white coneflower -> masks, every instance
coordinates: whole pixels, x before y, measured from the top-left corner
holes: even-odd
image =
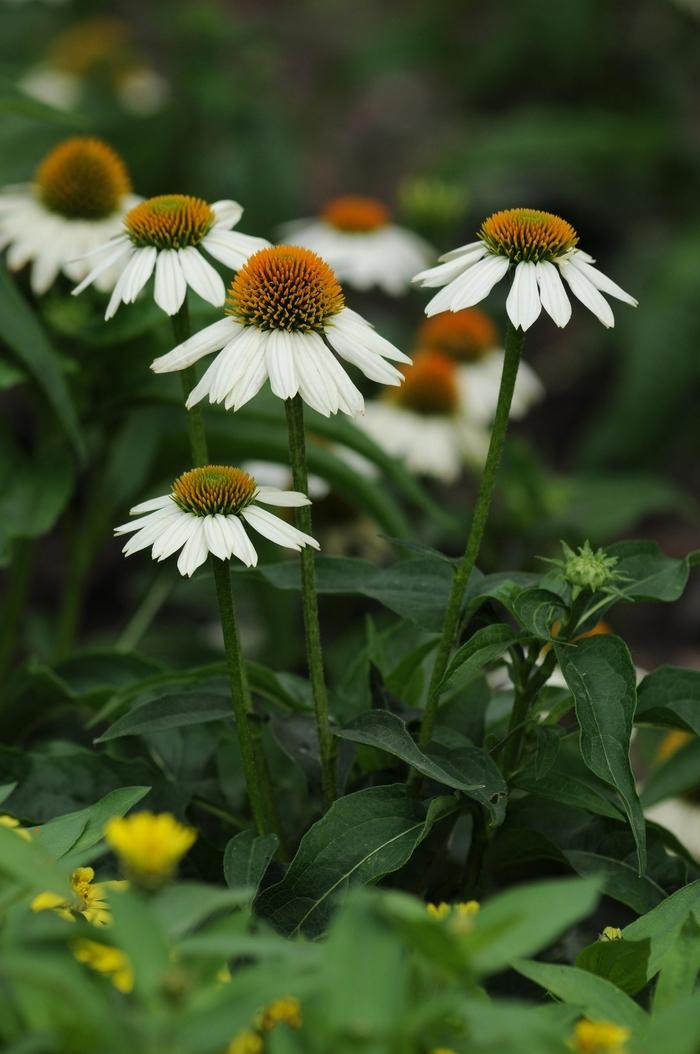
[[[460,386],[469,409],[471,420],[489,425],[495,413],[504,361],[504,350],[499,344],[497,329],[489,316],[475,307],[453,312],[442,312],[424,320],[417,333],[417,345],[419,349],[434,351],[451,358],[455,361]],[[516,419],[523,417],[533,405],[544,396],[544,387],[534,371],[526,361],[521,361],[518,372],[509,415]]]
[[[296,221],[283,226],[283,236],[286,241],[311,249],[325,259],[334,270],[339,280],[360,291],[376,287],[393,296],[405,293],[417,269],[425,266],[435,253],[432,247],[415,233],[393,223],[388,208],[381,202],[369,197],[349,195],[328,202],[317,218]]]
[[[329,265],[312,251],[296,246],[278,246],[261,250],[250,258],[233,279],[227,299],[226,317],[207,327],[151,364],[156,374],[181,370],[215,351],[219,353],[190,395],[187,404],[189,408],[207,396],[212,403],[223,403],[227,409],[238,409],[256,395],[268,377],[274,394],[285,401],[298,393],[305,402],[325,416],[341,411],[352,416],[363,412],[363,397],[333,353],[357,367],[369,378],[382,384],[399,385],[403,375],[386,359],[407,363],[411,360],[376,332],[360,315],[346,307],[341,287]]]
[[[482,466],[488,449],[489,434],[482,422],[475,417],[468,389],[461,381],[455,363],[444,355],[429,350],[416,353],[412,366],[405,367],[403,387],[389,393],[382,399],[368,402],[360,425],[386,452],[404,461],[408,468],[417,474],[431,476],[447,483],[454,482],[459,476],[465,463]]]
[[[171,493],[143,502],[129,511],[140,518],[115,528],[116,535],[133,533],[122,551],[128,556],[150,546],[153,560],[161,561],[181,550],[177,565],[181,575],[189,577],[211,554],[222,560],[235,557],[247,566],[257,565],[257,553],[246,532],[245,526],[251,527],[264,537],[284,547],[298,551],[307,545],[318,549],[318,542],[260,506],[297,507],[310,504],[309,499],[299,492],[258,486],[254,477],[242,469],[224,465],[210,465],[189,470],[174,481]]]
[[[513,280],[506,304],[507,313],[514,327],[526,330],[535,322],[543,307],[558,327],[566,326],[571,316],[571,305],[564,287],[562,277],[574,295],[608,328],[614,325],[613,313],[602,292],[637,307],[637,301],[596,268],[592,257],[577,248],[578,234],[568,222],[549,212],[524,208],[516,208],[493,213],[482,225],[477,240],[443,255],[440,264],[416,275],[413,282],[426,287],[444,287],[426,306],[427,316],[446,311],[455,311],[478,304],[512,268]]]
[[[18,270],[31,263],[30,284],[36,295],[45,294],[61,272],[73,281],[80,281],[89,271],[91,265],[81,259],[121,230],[123,216],[139,199],[131,193],[131,181],[122,159],[103,141],[89,137],[73,137],[59,144],[40,163],[31,184],[6,188],[0,194],[0,249],[7,248],[7,262],[10,270]],[[99,274],[98,288],[109,290],[117,277],[109,263]]]
[[[119,275],[105,314],[106,319],[112,318],[121,303],[133,303],[155,270],[154,301],[169,316],[175,315],[184,302],[188,286],[213,306],[221,306],[225,299],[225,285],[220,275],[204,256],[202,250],[233,270],[243,265],[250,254],[270,244],[264,239],[250,236],[231,230],[241,217],[243,209],[236,201],[224,200],[210,204],[202,199],[186,195],[174,194],[157,196],[141,202],[124,216],[122,232],[93,253],[93,269],[73,291],[75,296],[97,280],[106,268],[118,267]]]

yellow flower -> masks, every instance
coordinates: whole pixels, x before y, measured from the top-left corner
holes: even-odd
[[[142,886],[157,887],[173,875],[179,861],[191,847],[197,836],[195,830],[180,823],[170,813],[154,814],[148,811],[142,811],[125,818],[117,817],[109,820],[105,828],[105,838],[118,855],[124,869]]]
[[[433,1048],[430,1052],[430,1054],[456,1054],[458,1053],[451,1048],[447,1048],[442,1047],[438,1048]]]
[[[630,1034],[630,1030],[606,1021],[595,1021],[583,1019],[575,1027],[573,1038],[573,1050],[578,1054],[627,1054],[626,1042]]]
[[[600,935],[599,940],[605,942],[607,942],[623,940],[623,934],[621,929],[617,927],[606,926]]]
[[[270,1031],[279,1024],[283,1023],[294,1029],[299,1029],[302,1024],[301,1010],[299,1001],[295,997],[288,996],[274,1001],[258,1014],[255,1023],[256,1027],[262,1031]]]
[[[19,826],[19,821],[15,818],[5,814],[1,814],[0,817],[0,826],[3,826],[13,830],[22,838],[27,841],[31,841],[31,835],[27,830]]]
[[[130,963],[127,957],[120,949],[102,944],[88,939],[78,939],[73,944],[73,953],[76,959],[98,972],[109,976],[114,986],[122,993],[128,993],[133,989],[134,979]]]
[[[441,902],[437,904],[431,902],[426,905],[426,909],[429,915],[437,920],[441,920],[447,917],[451,912],[451,906],[445,902]]]
[[[463,932],[471,927],[473,919],[480,909],[480,903],[474,899],[469,901],[451,904],[442,901],[438,904],[428,903],[426,907],[428,914],[436,920],[450,919],[450,927],[457,932]]]
[[[81,914],[88,922],[96,926],[108,925],[112,922],[105,891],[124,888],[125,882],[112,881],[92,884],[95,873],[92,867],[83,867],[72,871],[71,884],[74,896],[71,901],[49,891],[43,892],[34,898],[31,904],[32,911],[52,910],[68,921],[74,921],[77,914]]]
[[[241,1032],[232,1040],[227,1049],[226,1054],[262,1054],[264,1047],[264,1042],[260,1035],[254,1032],[246,1030]]]

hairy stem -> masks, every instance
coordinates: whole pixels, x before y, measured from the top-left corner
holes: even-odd
[[[327,809],[336,797],[335,746],[330,726],[328,701],[324,670],[318,609],[313,550],[305,546],[300,553],[302,588],[302,596],[306,641],[307,660],[312,689],[321,763],[321,773],[324,804]],[[298,395],[285,401],[289,440],[289,449],[294,489],[305,494],[308,492],[308,479],[302,398]],[[296,509],[296,523],[298,528],[307,534],[311,533],[312,527],[310,506],[303,506]]]

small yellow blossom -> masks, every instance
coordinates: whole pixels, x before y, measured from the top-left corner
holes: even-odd
[[[578,1054],[627,1054],[626,1042],[630,1034],[630,1030],[606,1021],[595,1021],[583,1019],[575,1026],[573,1038],[573,1050]]]
[[[71,884],[73,892],[73,899],[69,900],[57,894],[47,891],[40,894],[33,899],[31,906],[32,911],[52,910],[68,921],[75,921],[76,914],[81,914],[88,922],[96,926],[109,925],[112,921],[107,900],[107,891],[123,889],[127,883],[120,881],[111,881],[93,884],[95,872],[90,866],[74,869],[71,878]]]
[[[31,836],[28,830],[21,828],[17,819],[3,813],[0,817],[0,826],[2,826],[13,830],[22,838],[27,841],[31,841]]]
[[[294,1029],[299,1029],[302,1024],[301,1010],[299,1000],[288,995],[273,1002],[257,1015],[255,1022],[256,1027],[263,1032],[272,1030],[279,1024],[283,1023]]]
[[[220,984],[230,983],[232,979],[232,975],[229,966],[225,963],[217,972],[215,976],[216,981]]]
[[[227,1049],[226,1054],[262,1054],[264,1047],[264,1042],[260,1035],[255,1032],[247,1030],[241,1032],[232,1040]]]
[[[621,929],[617,927],[606,926],[600,935],[599,940],[605,942],[618,941],[623,940],[623,934]]]
[[[197,836],[195,830],[180,823],[170,813],[154,814],[148,811],[141,811],[126,818],[116,817],[109,820],[105,828],[105,838],[118,855],[124,870],[142,886],[157,887],[173,875],[179,861],[191,847]]]
[[[441,920],[447,917],[451,912],[451,905],[445,902],[435,903],[430,903],[426,904],[426,909],[429,915],[437,920]]]
[[[95,971],[109,976],[112,983],[119,991],[126,994],[132,991],[134,982],[133,972],[128,958],[120,949],[86,939],[78,939],[73,944],[73,954],[77,960],[87,965]]]
[[[428,903],[426,907],[428,914],[433,918],[437,920],[449,919],[451,928],[456,931],[463,932],[471,927],[473,919],[480,909],[480,903],[474,899],[466,902],[459,902],[455,904],[449,904],[445,902],[436,903]]]
[[[451,1048],[447,1048],[442,1047],[438,1048],[433,1048],[430,1052],[430,1054],[456,1054],[458,1053]]]

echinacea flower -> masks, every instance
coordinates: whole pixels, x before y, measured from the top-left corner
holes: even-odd
[[[572,1046],[575,1054],[626,1054],[628,1049],[627,1044],[630,1034],[629,1029],[607,1021],[582,1019],[575,1027]]]
[[[154,298],[156,304],[168,315],[175,315],[183,304],[189,287],[204,300],[217,307],[223,305],[225,298],[225,285],[220,275],[204,256],[203,251],[231,269],[240,268],[250,254],[270,244],[264,239],[232,231],[244,211],[236,201],[223,200],[210,204],[203,199],[181,194],[159,195],[141,202],[125,214],[122,232],[92,253],[94,267],[73,291],[74,296],[98,280],[106,269],[118,268],[119,275],[105,313],[105,320],[113,317],[121,303],[133,303],[155,271]]]
[[[111,921],[107,896],[109,890],[119,890],[125,888],[126,883],[122,881],[111,881],[94,883],[95,870],[90,867],[81,867],[74,870],[71,877],[71,884],[74,898],[68,900],[57,894],[47,891],[36,896],[31,903],[31,909],[35,912],[51,909],[67,921],[74,921],[79,913],[91,924],[97,926],[109,925]]]
[[[485,459],[489,442],[489,435],[484,423],[475,417],[468,387],[460,378],[457,367],[452,360],[436,352],[425,351],[417,353],[412,364],[404,368],[404,383],[401,388],[387,392],[382,398],[367,402],[365,415],[359,420],[360,427],[389,454],[402,460],[412,472],[433,477],[447,483],[454,482],[459,476],[465,461],[480,467]]]
[[[298,393],[305,402],[326,417],[339,411],[354,416],[363,411],[364,399],[334,354],[359,368],[365,376],[382,384],[399,385],[403,376],[387,359],[409,364],[411,360],[381,336],[360,315],[346,307],[341,287],[329,265],[311,250],[289,245],[264,249],[254,254],[234,277],[227,298],[226,317],[210,325],[151,364],[156,374],[182,370],[215,351],[219,352],[189,396],[188,408],[208,396],[210,403],[224,403],[226,409],[238,409],[255,396],[268,378],[274,395],[288,400]]]
[[[189,850],[196,840],[197,834],[195,830],[179,822],[169,813],[154,814],[148,811],[141,811],[125,817],[114,817],[107,822],[104,832],[105,840],[116,853],[125,872],[135,881],[144,886],[158,886],[172,876],[180,860]]]
[[[466,391],[472,420],[489,425],[495,414],[505,354],[499,343],[495,325],[485,313],[474,307],[455,311],[442,312],[425,319],[417,334],[417,346],[451,357],[455,360],[460,384]],[[509,415],[514,419],[522,418],[534,404],[544,396],[544,388],[536,373],[526,361],[520,361]]]
[[[121,949],[88,939],[78,939],[72,943],[73,954],[75,958],[97,972],[108,976],[115,988],[123,994],[127,994],[132,991],[134,984],[134,975],[129,959]]]
[[[383,203],[373,198],[349,194],[329,201],[316,218],[296,221],[283,226],[283,237],[289,243],[305,247],[317,253],[333,268],[339,280],[362,292],[376,286],[390,295],[400,295],[406,291],[417,268],[424,267],[434,254],[432,247],[415,233],[393,223],[390,211]]]
[[[571,306],[562,279],[567,283],[571,292],[608,328],[614,325],[613,313],[603,293],[634,306],[638,302],[593,265],[594,258],[577,248],[578,234],[570,224],[552,213],[528,208],[517,208],[496,212],[483,222],[477,240],[443,255],[438,265],[416,275],[413,280],[423,287],[444,287],[429,302],[425,310],[428,316],[444,311],[455,311],[478,304],[508,272],[513,270],[513,280],[505,308],[514,327],[527,330],[545,309],[557,326],[564,327],[571,317]]]
[[[211,554],[222,561],[235,557],[247,566],[257,565],[257,553],[244,527],[251,527],[264,537],[282,546],[297,551],[306,546],[318,547],[317,541],[260,506],[296,507],[311,504],[306,496],[298,492],[258,486],[254,478],[242,469],[225,465],[210,465],[189,470],[174,481],[171,493],[141,503],[130,510],[138,519],[116,528],[115,534],[132,534],[123,551],[127,556],[150,546],[153,560],[161,561],[182,549],[176,566],[182,575],[189,577]]]
[[[6,188],[0,195],[0,249],[7,248],[7,265],[13,272],[31,263],[30,284],[34,293],[40,295],[46,292],[61,272],[72,281],[79,281],[89,273],[91,265],[83,259],[121,230],[123,216],[139,199],[132,194],[130,177],[122,160],[106,143],[96,138],[74,137],[62,142],[47,154],[38,167],[31,184]],[[100,290],[110,290],[117,278],[111,258],[95,279]]]

